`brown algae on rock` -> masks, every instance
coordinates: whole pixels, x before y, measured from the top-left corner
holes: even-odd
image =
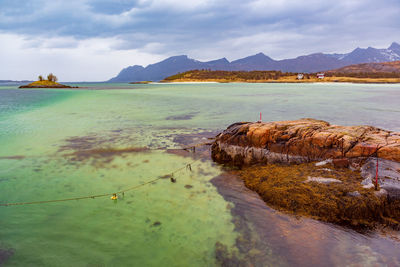
[[[263,199],[268,204],[277,209],[299,215],[307,216],[324,221],[349,226],[355,228],[373,228],[379,223],[392,226],[396,228],[400,227],[400,201],[376,195],[374,189],[367,189],[362,187],[361,182],[363,179],[358,171],[353,171],[349,169],[334,169],[330,166],[331,171],[327,171],[326,168],[318,168],[312,163],[303,163],[294,165],[270,164],[263,166],[256,166],[244,168],[236,173],[244,180],[246,186],[250,189],[256,191]],[[309,177],[323,177],[327,179],[334,179],[341,182],[327,183],[323,183],[316,181],[310,181]]]

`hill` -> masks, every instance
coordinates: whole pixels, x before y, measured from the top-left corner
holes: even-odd
[[[171,57],[157,63],[149,65],[145,67],[137,65],[131,66],[124,69],[115,77],[107,82],[126,82],[149,81],[158,81],[170,76],[178,73],[196,69],[221,70],[228,71],[247,71],[264,70],[262,71],[276,70],[284,72],[300,72],[311,73],[341,68],[353,64],[377,62],[387,62],[400,60],[400,45],[393,42],[391,46],[385,49],[378,49],[370,47],[365,49],[361,48],[357,48],[351,52],[346,54],[331,54],[317,53],[298,57],[293,59],[275,60],[265,54],[261,53],[230,62],[225,58],[204,62],[192,59],[185,55]]]
[[[347,66],[337,69],[328,72],[345,73],[369,73],[367,74],[376,73],[400,73],[400,61],[392,61],[394,62],[373,63],[368,63],[358,64]]]

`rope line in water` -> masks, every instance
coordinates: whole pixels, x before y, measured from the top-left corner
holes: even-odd
[[[94,195],[83,196],[79,197],[62,199],[52,200],[37,201],[27,202],[3,203],[0,203],[0,207],[3,206],[18,206],[25,205],[42,204],[58,202],[64,202],[76,200],[92,199],[116,195],[114,194],[119,194],[134,190],[144,186],[155,182],[161,179],[165,179],[165,176],[161,176],[138,185],[133,186],[116,192]],[[181,171],[186,169],[191,171],[191,166],[203,158],[200,157],[199,158],[189,163],[182,167],[175,170],[170,173],[169,173],[171,180],[173,183],[175,179],[173,177],[174,174]]]

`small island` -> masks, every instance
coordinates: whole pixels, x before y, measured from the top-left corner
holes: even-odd
[[[18,88],[79,88],[77,87],[73,87],[57,83],[58,78],[54,75],[51,73],[47,76],[47,80],[42,77],[44,76],[40,75],[39,74],[38,80],[27,85],[23,85]]]

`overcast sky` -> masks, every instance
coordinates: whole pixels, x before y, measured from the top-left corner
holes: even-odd
[[[367,47],[386,48],[394,41],[400,42],[400,0],[394,0],[247,0],[66,0],[0,0],[0,79],[35,79],[40,74],[55,73],[61,81],[103,81],[115,76],[122,68],[132,65],[149,65],[170,56],[184,54],[199,60],[210,60],[225,57],[232,60],[261,52],[275,59],[284,59],[317,52],[349,52],[357,47]]]

